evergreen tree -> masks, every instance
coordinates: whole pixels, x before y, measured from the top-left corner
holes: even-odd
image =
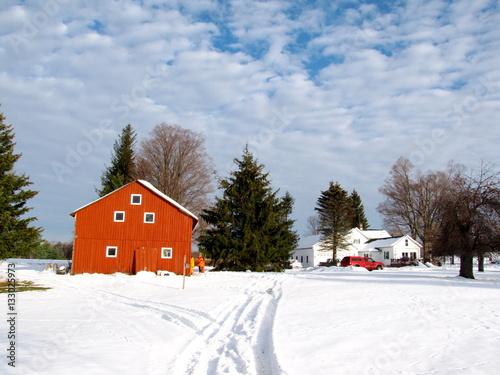
[[[346,236],[352,227],[352,222],[355,215],[352,202],[347,192],[337,183],[330,182],[329,189],[322,192],[317,202],[317,207],[314,209],[319,213],[320,227],[320,231],[323,243],[327,249],[332,250],[332,259],[336,261],[338,249],[347,247]]]
[[[30,224],[37,219],[34,217],[25,217],[32,208],[26,207],[26,202],[35,196],[39,192],[25,189],[25,188],[32,184],[27,176],[23,175],[17,175],[14,169],[14,165],[20,158],[22,154],[15,154],[13,140],[15,136],[11,125],[4,125],[5,116],[0,112],[0,259],[11,257],[24,257],[40,244],[40,237],[42,229],[31,227]]]
[[[293,199],[288,193],[282,198],[277,198],[277,192],[272,191],[267,173],[263,173],[264,165],[258,165],[252,154],[246,148],[241,160],[235,159],[238,170],[232,172],[230,177],[219,182],[223,193],[222,198],[216,198],[216,202],[211,208],[203,210],[202,218],[210,225],[197,240],[204,254],[215,262],[217,269],[262,271],[266,270],[281,271],[288,263],[291,251],[295,248],[298,237],[292,230],[294,221],[290,219],[293,206]]]
[[[369,228],[368,220],[365,215],[364,208],[360,195],[358,194],[356,190],[353,190],[350,197],[355,214],[351,226],[353,228],[359,228],[365,230]]]
[[[130,124],[129,124],[123,128],[119,139],[114,144],[114,152],[111,159],[111,166],[107,167],[101,178],[102,187],[100,191],[96,189],[99,196],[101,197],[135,180],[136,171],[134,149],[136,140],[136,136],[135,132]]]

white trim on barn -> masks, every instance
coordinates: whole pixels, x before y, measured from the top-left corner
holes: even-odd
[[[169,202],[176,207],[181,211],[195,219],[197,226],[199,220],[196,215],[192,213],[184,207],[166,195],[156,188],[150,183],[144,180],[137,180],[137,182],[143,186],[159,196],[164,200]],[[106,195],[95,200],[79,208],[69,215],[73,216],[77,212],[88,206],[89,206],[102,199],[114,193],[119,190],[124,188],[134,182],[130,182],[130,183],[123,186],[111,192]],[[141,205],[142,203],[142,196],[141,198]],[[134,195],[140,195],[139,193]]]

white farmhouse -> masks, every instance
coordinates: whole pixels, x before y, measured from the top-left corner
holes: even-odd
[[[358,256],[371,257],[374,261],[382,262],[387,266],[407,261],[411,262],[422,258],[422,245],[420,244],[409,236],[405,235],[406,236],[383,239],[367,241],[358,251]]]
[[[291,258],[299,261],[305,267],[310,267],[317,266],[322,262],[326,262],[332,258],[332,251],[324,248],[319,235],[306,237],[300,240],[297,247],[291,254]],[[371,240],[391,237],[387,231],[383,230],[361,230],[357,228],[353,228],[348,234],[346,239],[349,244],[346,249],[337,250],[337,260],[339,261],[346,256],[359,256],[359,249],[366,243]]]
[[[346,238],[346,239],[349,244],[347,251],[356,251],[353,255],[357,256],[358,252],[362,245],[370,241],[377,239],[383,239],[392,237],[386,230],[362,230],[358,228],[351,229]],[[350,254],[344,256],[350,256]]]

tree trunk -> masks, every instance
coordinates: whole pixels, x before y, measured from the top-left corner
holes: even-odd
[[[485,259],[484,255],[480,255],[478,258],[478,272],[484,272],[484,259]]]
[[[473,279],[474,279],[473,270],[473,254],[468,252],[465,252],[467,253],[461,255],[460,271],[459,276],[466,278]]]

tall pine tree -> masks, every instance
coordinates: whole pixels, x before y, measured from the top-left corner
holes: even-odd
[[[347,245],[346,237],[352,226],[352,221],[355,216],[355,212],[353,208],[352,202],[347,192],[337,183],[330,182],[329,189],[322,192],[317,202],[317,206],[315,209],[318,213],[319,217],[321,238],[326,248],[332,251],[332,259],[336,262],[337,255],[337,251]]]
[[[259,165],[246,147],[241,160],[235,159],[238,170],[232,172],[230,177],[220,181],[220,187],[223,191],[222,198],[216,198],[215,204],[200,216],[210,225],[197,240],[204,254],[215,262],[218,269],[263,271],[267,270],[280,271],[286,266],[290,256],[290,252],[295,248],[298,237],[292,228],[294,222],[290,217],[293,206],[293,199],[288,193],[282,198],[277,198],[277,192],[272,191],[267,173],[263,173],[264,165]]]
[[[135,180],[136,170],[134,150],[136,140],[136,136],[135,132],[130,124],[129,124],[123,128],[119,139],[115,143],[113,148],[114,152],[111,159],[111,166],[107,167],[101,178],[102,187],[100,191],[96,189],[99,196],[101,197]]]
[[[358,194],[356,190],[353,190],[350,197],[355,214],[351,226],[353,228],[358,228],[364,230],[368,229],[369,227],[368,221],[365,215],[364,208],[360,195]]]
[[[0,112],[0,259],[11,257],[24,257],[36,248],[39,244],[41,240],[41,228],[30,227],[30,224],[37,219],[34,217],[26,217],[26,214],[32,209],[26,206],[27,201],[35,196],[39,192],[31,190],[25,188],[32,184],[27,176],[23,174],[19,176],[14,170],[14,165],[20,158],[22,154],[14,154],[14,148],[15,144],[13,140],[15,136],[11,125],[4,125],[5,116]]]

